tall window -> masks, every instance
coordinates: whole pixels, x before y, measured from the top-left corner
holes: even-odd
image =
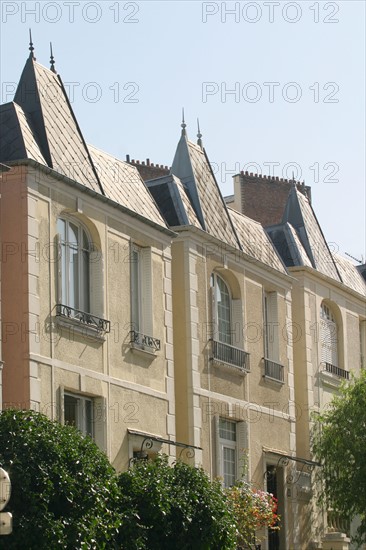
[[[131,243],[130,263],[131,262],[130,272],[131,276],[131,317],[132,329],[136,334],[140,333],[141,337],[136,336],[135,343],[142,343],[141,339],[143,335],[152,337],[153,329],[152,323],[153,319],[152,302],[152,276],[151,253],[151,249],[147,247],[146,248],[140,247]],[[150,342],[152,348],[158,342]],[[143,342],[147,345],[146,338]]]
[[[338,333],[336,321],[330,308],[330,307],[323,302],[321,305],[320,316],[320,329],[321,351],[321,362],[338,367]]]
[[[273,361],[279,361],[279,347],[278,324],[278,317],[277,296],[276,292],[264,292],[263,302],[264,332],[264,357]]]
[[[85,435],[93,436],[93,403],[92,399],[73,394],[65,393],[64,396],[64,419],[65,423],[76,427]]]
[[[142,305],[141,272],[141,249],[134,245],[133,244],[131,254],[131,317],[133,328],[136,332],[140,332],[140,327],[142,319]]]
[[[222,475],[224,479],[224,483],[225,487],[229,487],[233,485],[237,478],[237,451],[236,442],[237,438],[236,429],[236,422],[231,421],[220,418],[219,423],[220,448],[222,464]]]
[[[247,426],[245,422],[225,419],[223,418],[215,417],[216,447],[216,475],[223,478],[223,482],[226,487],[232,486],[238,479],[244,475],[249,475],[244,466],[246,461],[245,457],[248,451]]]
[[[216,336],[219,342],[231,345],[232,343],[232,327],[231,318],[232,314],[231,309],[231,295],[228,287],[222,278],[215,273],[212,275],[213,297],[214,321],[216,328]]]
[[[90,312],[90,276],[89,271],[90,241],[86,232],[82,225],[67,219],[59,218],[57,222],[57,228],[59,236],[60,255],[59,284],[60,301],[66,306],[86,312]]]

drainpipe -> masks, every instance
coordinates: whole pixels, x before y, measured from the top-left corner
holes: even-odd
[[[2,372],[4,363],[0,359],[0,412],[2,409],[3,402],[2,389]]]

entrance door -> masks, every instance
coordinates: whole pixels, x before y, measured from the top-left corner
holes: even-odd
[[[267,492],[272,493],[278,502],[278,513],[281,519],[280,524],[280,530],[268,529],[268,550],[285,550],[286,546],[285,539],[284,510],[283,474],[283,469],[270,465],[268,465],[266,470],[267,486]]]

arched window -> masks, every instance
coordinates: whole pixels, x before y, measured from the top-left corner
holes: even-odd
[[[59,218],[57,222],[57,229],[59,236],[60,257],[59,270],[59,298],[62,304],[74,309],[89,313],[90,311],[90,260],[91,246],[89,237],[86,231],[82,225],[76,221],[65,218]]]
[[[214,301],[213,305],[214,311],[214,318],[217,338],[219,342],[231,345],[232,343],[232,315],[231,296],[229,288],[221,277],[215,273],[212,275],[213,281],[213,293]]]
[[[337,324],[332,311],[326,303],[322,302],[320,313],[320,330],[321,352],[321,362],[338,368],[338,331]]]

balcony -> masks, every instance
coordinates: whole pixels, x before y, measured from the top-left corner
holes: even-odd
[[[104,319],[86,312],[79,310],[63,304],[56,304],[56,316],[57,318],[66,320],[71,322],[74,326],[83,327],[90,329],[98,333],[110,333],[110,321]]]
[[[266,358],[264,358],[264,377],[273,380],[277,382],[284,383],[284,366],[276,362],[270,360]]]
[[[344,518],[340,512],[337,512],[331,509],[328,509],[327,513],[327,517],[328,533],[343,533],[349,536],[350,530],[350,522],[348,518]]]
[[[249,372],[250,368],[249,363],[249,354],[243,350],[227,344],[213,340],[212,341],[212,346],[213,360],[220,363],[239,369],[242,372]]]
[[[349,372],[336,366],[326,362],[325,365],[325,371],[343,379],[349,380]]]
[[[130,333],[130,343],[141,349],[147,349],[152,352],[159,351],[161,347],[161,343],[159,339],[140,333],[136,331],[132,330]]]

